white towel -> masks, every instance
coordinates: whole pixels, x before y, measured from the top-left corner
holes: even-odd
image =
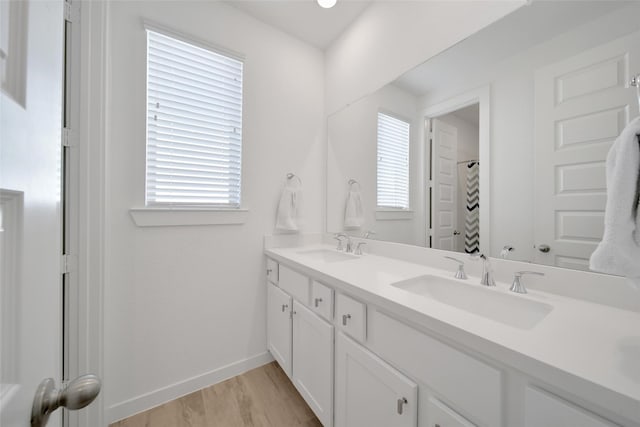
[[[363,224],[364,220],[363,215],[362,199],[360,191],[352,188],[349,192],[346,202],[344,225],[345,228],[360,228]]]
[[[281,196],[277,211],[276,229],[282,231],[297,232],[298,230],[297,218],[298,214],[298,201],[300,188],[295,188],[291,183],[289,179],[281,195]]]
[[[640,164],[640,146],[637,135],[640,134],[640,116],[629,123],[614,143],[608,154],[606,163],[607,199],[604,221],[605,227],[603,239],[590,258],[590,268],[595,271],[635,278],[640,277],[640,218],[638,214],[638,200]]]

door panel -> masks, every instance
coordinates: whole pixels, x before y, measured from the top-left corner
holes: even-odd
[[[268,314],[267,327],[268,348],[285,373],[290,377],[292,373],[292,323],[291,319],[292,305],[292,298],[273,284],[268,283],[268,303],[267,310]]]
[[[547,252],[535,251],[535,262],[577,269],[588,270],[589,258],[603,236],[606,195],[605,163],[607,154],[613,142],[629,121],[639,113],[634,91],[628,88],[629,74],[640,66],[640,33],[635,33],[537,70],[535,76],[535,246],[548,245],[551,249]]]
[[[333,383],[334,327],[325,321],[298,302],[294,300],[293,323],[293,383],[321,422],[324,427],[331,427],[333,423]]]
[[[336,351],[335,426],[340,427],[353,427],[357,426],[378,427],[415,427],[417,423],[417,385],[385,362],[363,347],[339,332],[336,338]]]
[[[3,271],[0,275],[0,304],[3,308],[0,323],[0,426],[25,427],[29,425],[31,407],[36,389],[42,380],[51,377],[60,385],[62,359],[61,336],[61,187],[61,151],[63,52],[63,3],[59,1],[22,1],[3,4],[1,14],[9,13],[8,28],[8,40],[2,40],[1,46],[8,47],[2,62],[2,90],[0,94],[0,184],[2,215],[2,249]],[[51,415],[48,427],[59,427],[61,411]],[[4,306],[10,303],[14,309],[6,313]],[[11,253],[11,261],[4,257]]]
[[[433,174],[432,229],[433,237],[432,244],[433,248],[448,250],[455,250],[455,239],[454,232],[457,220],[457,129],[437,119],[433,119],[433,159],[432,164]]]

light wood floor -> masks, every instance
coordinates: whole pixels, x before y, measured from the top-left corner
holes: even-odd
[[[322,425],[304,401],[286,375],[276,363],[273,362],[205,389],[193,393],[150,410],[112,424],[111,427],[262,427],[321,427]]]

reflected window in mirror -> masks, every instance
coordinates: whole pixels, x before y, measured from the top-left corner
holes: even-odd
[[[409,166],[410,122],[379,112],[377,130],[377,207],[385,209],[409,209]]]

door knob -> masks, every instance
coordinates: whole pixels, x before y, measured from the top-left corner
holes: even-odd
[[[540,244],[542,245],[538,245],[538,250],[543,253],[548,253],[550,250],[551,249],[549,245],[545,244]]]
[[[71,410],[77,410],[85,407],[95,400],[101,389],[101,381],[96,375],[88,374],[79,377],[75,379],[62,389],[56,391],[54,380],[50,378],[43,380],[37,388],[33,403],[31,418],[31,427],[43,427],[47,424],[50,414],[61,406]]]
[[[460,231],[454,230],[453,233],[454,236],[460,235],[462,233],[458,232]]]

